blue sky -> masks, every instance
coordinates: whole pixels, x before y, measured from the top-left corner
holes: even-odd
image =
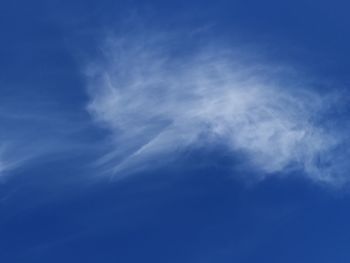
[[[0,257],[0,262],[167,262],[171,263],[282,262],[349,262],[348,245],[350,241],[349,182],[350,158],[349,115],[350,23],[346,1],[136,1],[3,1],[0,10]]]

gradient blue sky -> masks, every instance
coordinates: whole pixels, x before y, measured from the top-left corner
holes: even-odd
[[[346,263],[350,261],[350,198],[349,194],[350,168],[349,103],[350,33],[349,4],[345,1],[260,1],[256,0],[222,1],[55,1],[14,1],[1,1],[0,21],[0,262],[123,262],[182,263],[327,262]]]

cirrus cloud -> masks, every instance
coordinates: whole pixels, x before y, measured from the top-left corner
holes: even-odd
[[[222,144],[234,155],[241,155],[248,166],[257,171],[263,177],[273,174],[281,174],[293,170],[298,170],[315,181],[342,184],[348,180],[346,173],[348,152],[345,150],[348,139],[339,128],[328,124],[333,120],[329,115],[337,100],[334,95],[321,93],[308,82],[299,77],[291,70],[252,55],[238,47],[224,47],[217,45],[211,45],[190,49],[185,52],[179,48],[179,41],[164,34],[155,35],[110,37],[106,42],[101,59],[91,64],[88,71],[88,81],[91,100],[87,108],[97,122],[110,130],[113,135],[113,150],[103,158],[102,162],[112,163],[113,171],[126,173],[135,169],[146,169],[153,162],[173,156],[192,146]]]

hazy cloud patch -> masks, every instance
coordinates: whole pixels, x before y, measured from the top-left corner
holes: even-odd
[[[112,140],[113,150],[100,161],[111,164],[114,172],[126,173],[136,169],[145,169],[155,161],[175,156],[187,148],[197,145],[207,145],[224,144],[232,154],[244,156],[247,167],[258,170],[262,177],[297,169],[313,180],[335,184],[342,184],[348,180],[347,171],[347,150],[348,138],[334,122],[330,113],[338,101],[337,94],[327,94],[318,91],[310,83],[297,75],[295,71],[260,58],[239,47],[210,44],[204,46],[198,45],[183,52],[181,46],[181,40],[165,34],[136,35],[110,36],[102,49],[101,58],[90,64],[87,71],[90,99],[88,109],[95,121],[112,132]]]

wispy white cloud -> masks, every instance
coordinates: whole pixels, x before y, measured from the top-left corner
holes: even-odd
[[[101,161],[112,163],[114,172],[121,171],[127,173],[135,169],[143,169],[155,162],[176,155],[188,147],[200,144],[213,145],[217,143],[224,144],[233,155],[243,155],[247,165],[256,170],[263,176],[297,170],[316,181],[338,184],[346,181],[347,153],[340,149],[347,142],[340,130],[326,124],[328,112],[334,100],[334,96],[322,94],[315,89],[291,70],[268,62],[261,58],[255,57],[237,47],[224,48],[217,45],[210,45],[184,52],[177,48],[178,41],[173,42],[175,36],[155,35],[149,36],[127,36],[109,38],[103,49],[103,58],[91,64],[88,71],[89,89],[91,97],[88,109],[98,123],[112,130],[114,150]]]
[[[25,151],[18,150],[19,147],[15,147],[13,148],[7,143],[3,143],[0,147],[0,177],[7,175],[13,170],[19,167],[29,159],[34,156],[32,155],[25,154]],[[25,148],[25,145],[21,147]],[[15,145],[10,145],[13,146]]]
[[[31,101],[25,101],[19,96],[18,100],[7,102],[3,98],[0,102],[0,177],[11,174],[17,169],[27,165],[47,160],[48,158],[60,156],[67,156],[67,153],[73,155],[82,151],[87,152],[90,146],[83,141],[75,138],[80,136],[88,127],[85,123],[74,117],[74,114],[60,113],[45,105],[39,103],[35,103],[36,109]]]
[[[7,162],[9,161],[6,161],[3,155],[3,150],[4,149],[0,148],[0,176],[4,174],[4,172],[8,170],[11,166],[12,165]]]

